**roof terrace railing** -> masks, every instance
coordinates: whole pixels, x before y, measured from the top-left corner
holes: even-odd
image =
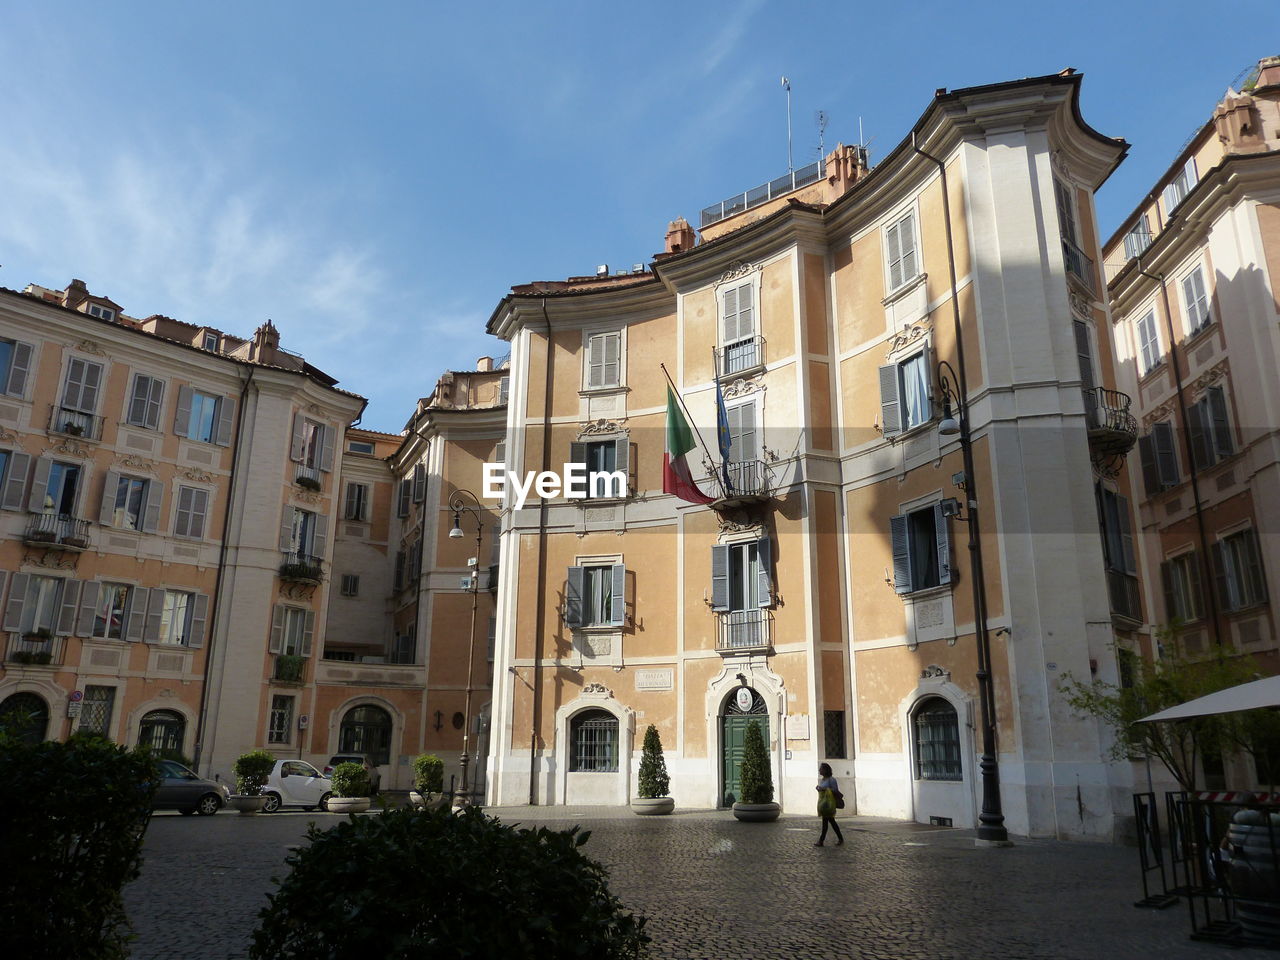
[[[705,227],[818,181],[825,175],[825,161],[819,161],[795,170],[781,177],[731,197],[717,204],[704,208],[701,212],[701,227]]]

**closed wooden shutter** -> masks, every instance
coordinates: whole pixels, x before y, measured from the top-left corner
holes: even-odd
[[[409,513],[411,496],[412,482],[410,478],[405,478],[400,481],[397,502],[397,515],[402,518],[407,517]]]
[[[315,613],[311,610],[306,610],[304,616],[302,643],[301,655],[305,658],[311,656],[315,622]]]
[[[945,585],[950,583],[952,578],[950,530],[947,518],[940,503],[933,506],[937,555],[938,579],[939,585]]]
[[[290,459],[295,462],[302,462],[305,454],[306,436],[306,418],[300,411],[294,414],[290,453]]]
[[[899,594],[910,593],[913,587],[911,571],[908,524],[907,515],[898,515],[890,518],[894,589]]]
[[[283,650],[286,607],[281,604],[276,604],[273,609],[271,629],[269,639],[268,653],[279,655]]]
[[[191,602],[192,606],[190,625],[187,640],[187,645],[192,648],[199,648],[203,646],[206,632],[209,598],[208,594],[198,593],[193,595]]]
[[[161,517],[164,486],[156,480],[147,480],[144,496],[145,504],[142,522],[142,531],[150,533],[158,532]]]
[[[730,607],[729,575],[730,545],[713,545],[711,549],[711,594],[712,610],[719,612],[729,611]]]
[[[1152,425],[1152,435],[1156,472],[1159,484],[1162,488],[1174,486],[1179,482],[1179,473],[1177,461],[1175,434],[1172,423],[1165,421]]]
[[[1160,570],[1165,602],[1166,617],[1171,623],[1182,618],[1182,613],[1179,607],[1178,587],[1176,581],[1176,570],[1174,561],[1163,561],[1160,565]]]
[[[193,389],[189,386],[184,385],[179,388],[177,408],[175,414],[174,433],[181,437],[190,437],[190,424],[192,415],[193,395]]]
[[[310,548],[310,553],[314,558],[321,559],[325,556],[327,548],[328,532],[328,516],[321,514],[314,514],[312,541]]]
[[[32,512],[44,512],[45,504],[48,483],[52,466],[52,459],[42,456],[36,460],[35,469],[28,497],[28,510]]]
[[[615,470],[623,474],[627,479],[624,494],[630,496],[636,488],[635,476],[633,470],[632,445],[628,438],[618,438],[615,442]]]
[[[13,349],[11,355],[7,380],[4,391],[7,395],[19,398],[24,398],[32,354],[32,345],[21,342],[14,342]]]
[[[580,566],[569,566],[568,571],[564,610],[564,622],[567,627],[580,627],[583,623],[583,599],[585,575],[585,568]]]
[[[886,438],[896,436],[902,432],[900,384],[897,364],[889,364],[879,367],[879,379],[881,402],[882,435]]]
[[[334,464],[336,430],[331,426],[322,426],[321,431],[321,444],[320,469],[325,472],[331,472]]]
[[[146,613],[151,591],[146,588],[135,587],[130,593],[127,626],[124,633],[124,637],[127,641],[136,642],[142,641],[146,622]],[[154,591],[163,594],[163,589]]]
[[[1218,458],[1230,456],[1234,450],[1227,414],[1227,408],[1224,390],[1219,386],[1212,386],[1206,392],[1206,404],[1209,418],[1212,428],[1214,452]]]
[[[16,632],[22,630],[22,619],[30,578],[28,574],[14,573],[11,579],[8,602],[5,607],[2,627],[5,631]]]
[[[71,579],[63,579],[60,584],[61,589],[55,633],[60,636],[70,636],[75,629],[81,582]]]
[[[756,540],[756,548],[757,606],[761,608],[771,607],[774,601],[772,586],[772,546],[770,538],[765,537]]]
[[[624,563],[613,564],[611,570],[611,598],[610,625],[621,626],[625,624],[625,609],[626,589],[625,585],[626,569]]]
[[[1189,444],[1193,461],[1198,468],[1203,469],[1213,465],[1215,459],[1209,435],[1210,427],[1206,402],[1202,400],[1188,407]]]
[[[104,585],[94,581],[83,582],[80,592],[79,611],[76,630],[76,635],[82,637],[89,637],[93,635],[100,592]],[[112,590],[108,585],[107,590]]]
[[[146,618],[143,634],[143,640],[148,643],[157,643],[160,639],[160,632],[167,591],[159,588],[153,588],[150,592],[147,605]]]
[[[296,508],[286,505],[282,509],[281,521],[279,535],[279,549],[283,552],[292,552],[295,547],[293,536]]]
[[[217,399],[217,419],[213,439],[214,443],[221,446],[227,446],[231,443],[236,402],[234,398],[224,396]]]
[[[413,483],[412,492],[412,500],[416,503],[421,503],[425,500],[426,482],[426,474],[424,464],[418,463],[414,466],[412,478]]]
[[[30,471],[31,455],[17,452],[10,453],[7,475],[4,481],[3,493],[0,499],[0,507],[12,510],[22,510],[26,489],[27,478]]]
[[[109,470],[104,481],[102,500],[99,515],[99,523],[108,526],[114,525],[115,519],[115,508],[121,476],[117,471]]]
[[[1138,438],[1138,446],[1144,483],[1144,489],[1147,495],[1151,496],[1160,491],[1162,487],[1157,470],[1154,439],[1153,433]]]

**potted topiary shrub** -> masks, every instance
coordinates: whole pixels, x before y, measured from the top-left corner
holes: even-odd
[[[441,758],[428,754],[423,754],[414,759],[414,789],[410,793],[410,800],[415,806],[433,809],[445,806],[448,800],[443,794],[443,778],[444,764]]]
[[[370,785],[368,775],[362,764],[349,761],[337,764],[332,773],[333,794],[328,803],[328,810],[333,813],[357,813],[367,811],[370,806]]]
[[[780,805],[773,802],[774,790],[769,759],[758,720],[747,727],[744,745],[744,752],[741,770],[741,800],[732,805],[733,814],[738,820],[746,822],[767,822],[776,820],[780,813]]]
[[[639,815],[661,815],[671,813],[674,808],[674,799],[669,796],[669,776],[666,768],[660,736],[655,725],[650,724],[645,733],[638,776],[638,797],[630,802],[633,812]]]
[[[300,474],[295,479],[295,483],[301,488],[315,492],[321,491],[322,487],[321,482],[315,478],[305,474]]]
[[[236,793],[230,797],[230,804],[243,815],[253,815],[261,812],[266,800],[261,791],[275,766],[276,758],[265,750],[254,750],[241,755],[233,764],[233,772],[236,778]]]
[[[313,824],[307,832],[307,843],[285,858],[289,871],[261,911],[248,955],[254,960],[325,957],[591,957],[600,960],[638,960],[646,955],[645,921],[628,912],[608,888],[605,868],[582,853],[588,836],[576,827],[562,832],[545,829],[517,829],[470,807],[457,816],[446,809],[423,812],[404,808],[368,817],[350,817],[325,830]],[[429,882],[414,882],[406,878],[429,878]]]

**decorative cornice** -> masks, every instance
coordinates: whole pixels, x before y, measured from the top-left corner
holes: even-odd
[[[719,286],[729,282],[747,277],[761,269],[759,265],[744,261],[738,260],[731,263],[715,282],[715,286]]]
[[[76,458],[87,459],[90,455],[90,450],[68,437],[61,440],[49,449],[53,452],[62,453]]]
[[[1199,394],[1224,379],[1226,374],[1227,360],[1224,358],[1189,384],[1189,389],[1192,393]]]
[[[585,685],[581,692],[581,696],[589,696],[609,699],[614,697],[613,691],[606,687],[601,683],[597,682],[593,682]]]
[[[921,671],[920,679],[937,679],[950,680],[951,676],[950,672],[938,665],[934,664],[930,664]]]
[[[729,400],[758,393],[764,393],[767,389],[763,373],[756,376],[733,381],[723,388],[723,399]]]
[[[629,429],[623,426],[623,422],[601,418],[586,424],[579,430],[579,438],[591,436],[612,435],[629,436]]]
[[[293,499],[300,502],[310,505],[317,505],[321,503],[322,498],[322,494],[318,492],[301,490],[295,490],[293,493]]]
[[[932,331],[932,321],[926,317],[908,324],[889,341],[886,357],[890,357],[898,351],[930,335]]]
[[[211,473],[194,468],[189,468],[181,472],[181,476],[196,482],[207,483],[213,483],[215,478]]]
[[[78,341],[72,345],[77,351],[100,357],[107,357],[106,353],[100,347],[97,342],[86,338]]]
[[[7,443],[18,443],[18,436],[14,433],[0,426],[0,442]]]
[[[154,474],[156,470],[154,462],[134,454],[126,454],[115,459],[115,465],[122,466],[135,471],[142,471]]]

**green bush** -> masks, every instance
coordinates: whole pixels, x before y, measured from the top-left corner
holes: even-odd
[[[741,768],[741,802],[751,804],[769,803],[773,801],[774,791],[769,760],[759,722],[754,721],[747,726],[744,745],[744,753]]]
[[[414,758],[415,789],[425,799],[429,799],[431,795],[443,792],[444,763],[442,759],[434,755],[424,754]]]
[[[244,796],[258,796],[275,766],[276,758],[265,750],[255,750],[243,754],[234,762],[233,771],[236,778],[237,793]]]
[[[480,960],[537,957],[630,960],[647,956],[644,921],[627,912],[607,888],[605,869],[580,851],[590,835],[577,830],[516,829],[471,808],[462,813],[400,809],[373,816],[349,819],[326,831],[310,826],[307,845],[285,859],[291,870],[261,913],[249,956],[258,960],[317,960],[344,957],[414,960],[424,957],[464,957]]]
[[[65,742],[26,743],[19,737],[0,732],[0,843],[4,867],[0,874],[0,928],[5,931],[5,952],[12,957],[126,958],[130,929],[121,898],[122,887],[138,876],[143,836],[151,814],[152,795],[158,780],[158,769],[148,752],[128,750],[96,735],[77,733]]]
[[[669,776],[666,768],[660,736],[655,725],[649,724],[644,737],[638,777],[638,797],[647,799],[669,796]]]
[[[362,764],[348,761],[339,764],[335,767],[331,775],[334,796],[341,798],[366,797],[370,796],[370,779]]]

